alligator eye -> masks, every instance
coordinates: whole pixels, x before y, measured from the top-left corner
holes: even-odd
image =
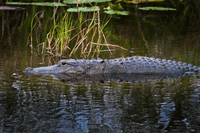
[[[103,59],[102,61],[100,61],[101,64],[105,62]]]
[[[68,64],[66,62],[62,62],[61,65],[63,65]]]

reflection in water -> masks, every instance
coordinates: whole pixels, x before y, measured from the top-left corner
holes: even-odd
[[[199,95],[200,90],[196,89],[196,83],[189,82],[192,78],[198,80],[198,76],[189,76],[181,78],[167,79],[161,81],[146,83],[136,83],[118,82],[114,81],[102,83],[97,82],[95,83],[90,82],[82,83],[61,83],[49,76],[41,76],[35,75],[27,79],[27,75],[23,75],[20,81],[13,82],[12,84],[1,84],[1,88],[0,103],[0,118],[1,124],[0,126],[1,132],[82,132],[134,132],[165,132],[169,131],[178,132],[190,132],[199,130],[198,126],[200,116],[199,111]]]

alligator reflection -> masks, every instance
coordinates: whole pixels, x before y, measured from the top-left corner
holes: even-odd
[[[109,132],[113,133],[118,132],[168,132],[172,131],[176,132],[195,131],[199,131],[199,120],[200,116],[199,112],[200,106],[197,95],[199,94],[200,90],[193,88],[194,85],[191,81],[192,76],[171,78],[155,75],[128,75],[124,76],[114,75],[85,76],[59,75],[50,75],[64,82],[60,82],[49,76],[33,75],[29,77],[25,76],[23,82],[15,82],[15,86],[21,86],[21,89],[11,90],[9,95],[7,88],[7,98],[0,96],[4,102],[0,102],[1,106],[0,107],[1,113],[0,117],[1,123],[1,132],[67,132],[71,133],[76,132],[89,132],[93,133],[100,132],[104,133]],[[124,80],[128,82],[115,82]],[[104,83],[99,83],[99,81],[104,81]],[[146,82],[144,83],[135,83],[137,82]]]
[[[59,81],[64,82],[71,83],[88,82],[106,82],[110,81],[125,82],[133,83],[140,82],[145,83],[155,81],[160,81],[164,79],[171,78],[176,78],[180,76],[181,75],[177,75],[173,74],[174,75],[166,74],[155,74],[151,75],[137,74],[97,74],[91,75],[93,74],[79,74],[77,75],[73,74],[38,74],[41,75],[50,75],[52,77],[59,79]],[[25,73],[29,76],[33,75],[31,74],[29,74]]]

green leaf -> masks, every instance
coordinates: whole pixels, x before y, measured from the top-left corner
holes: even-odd
[[[104,11],[104,13],[111,14],[125,15],[128,15],[130,13],[127,11],[115,11],[111,9],[110,10]]]
[[[112,10],[104,11],[104,13],[110,14],[113,15],[111,14],[116,14],[116,12],[115,11],[111,9]]]
[[[123,15],[129,15],[129,12],[127,11],[116,11],[115,10],[116,14]]]
[[[137,4],[147,2],[161,2],[166,0],[117,0],[120,1],[130,4],[128,3]]]
[[[78,7],[78,11],[81,12],[92,12],[100,10],[98,6],[93,6],[95,7]],[[76,7],[74,8],[70,8],[66,11],[71,12],[77,12],[77,8]]]
[[[168,10],[177,10],[175,8],[171,8],[159,7],[140,7],[137,9],[142,10],[161,10],[159,11]]]
[[[64,0],[63,3],[70,4],[77,4],[77,1],[78,1],[78,4],[90,3],[93,2],[97,3],[104,2],[108,2],[113,0],[110,0]]]
[[[58,3],[54,2],[50,2],[38,3],[30,3],[16,2],[6,2],[6,4],[17,5],[30,5],[43,6],[66,6],[66,4]]]

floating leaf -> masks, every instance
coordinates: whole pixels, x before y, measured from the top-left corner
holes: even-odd
[[[127,11],[115,11],[111,9],[110,10],[104,11],[104,13],[111,14],[125,15],[128,15],[130,13]]]
[[[129,15],[129,12],[127,11],[116,11],[115,10],[116,14],[123,15]]]
[[[161,10],[159,11],[163,10],[161,11],[166,10],[177,10],[175,8],[171,8],[159,7],[140,7],[137,9],[144,10]]]
[[[78,7],[78,11],[81,12],[79,11],[84,12],[92,12],[100,10],[98,6],[93,6],[95,7]],[[66,11],[71,12],[77,12],[77,7],[73,8],[70,8]]]
[[[66,6],[66,4],[58,3],[54,2],[50,2],[38,3],[30,3],[16,2],[6,2],[6,4],[17,5],[30,5],[43,6]]]
[[[63,3],[70,4],[77,4],[77,1],[78,1],[78,4],[90,3],[93,2],[97,3],[104,2],[108,2],[113,0],[110,0],[64,0]]]
[[[104,13],[111,14],[116,14],[116,12],[115,11],[111,9],[112,10],[104,11]]]
[[[117,0],[117,2],[122,2],[135,4],[149,2],[161,2],[166,0]]]
[[[4,6],[0,6],[0,10],[24,10],[26,8],[16,7]]]

